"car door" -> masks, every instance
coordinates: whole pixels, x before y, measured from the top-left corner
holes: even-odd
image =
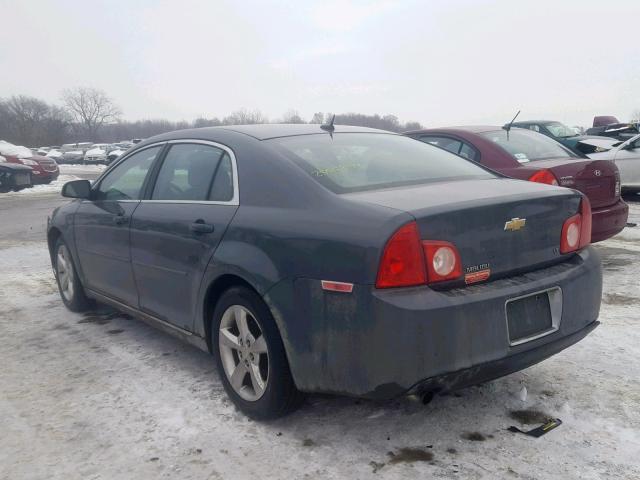
[[[170,143],[162,161],[156,170],[154,182],[149,187],[147,195],[133,214],[131,229],[132,262],[142,310],[183,329],[191,330],[197,305],[198,291],[205,270],[229,223],[237,210],[239,202],[237,171],[233,152],[225,146],[209,142],[195,141],[176,141]]]
[[[620,172],[621,183],[622,187],[640,188],[640,137],[637,137],[633,140],[629,140],[618,148],[615,154],[615,162]]]
[[[80,264],[86,287],[135,308],[138,306],[138,296],[131,265],[129,233],[130,219],[138,205],[151,168],[163,145],[156,145],[136,152],[126,158],[111,170],[93,187],[91,199],[82,201],[75,215],[74,222],[75,237]]]

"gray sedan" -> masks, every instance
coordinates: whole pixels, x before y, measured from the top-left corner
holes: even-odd
[[[87,309],[97,299],[181,337],[214,355],[227,394],[242,411],[255,418],[273,418],[293,410],[302,400],[305,391],[384,399],[411,392],[425,397],[496,378],[532,365],[580,340],[596,327],[601,295],[600,260],[590,244],[591,219],[588,201],[578,191],[504,178],[442,149],[402,136],[370,129],[327,125],[260,125],[194,129],[164,134],[139,143],[108,168],[93,184],[81,179],[66,184],[62,194],[75,200],[55,210],[48,224],[48,245],[62,300],[73,312]]]

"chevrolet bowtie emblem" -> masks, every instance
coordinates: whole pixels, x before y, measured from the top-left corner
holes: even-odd
[[[515,231],[519,230],[524,227],[526,222],[526,218],[524,219],[519,218],[515,217],[517,218],[513,218],[509,221],[505,222],[504,229],[506,231]]]

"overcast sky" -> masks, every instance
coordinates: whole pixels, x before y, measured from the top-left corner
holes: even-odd
[[[307,120],[316,112],[397,114],[401,121],[416,120],[428,126],[480,123],[504,124],[521,108],[521,118],[557,119],[573,125],[589,125],[595,114],[613,114],[626,121],[640,106],[640,1],[603,1],[435,1],[373,2],[345,1],[292,2],[190,0],[172,1],[0,0],[0,97],[23,93],[59,103],[62,89],[80,85],[103,89],[120,105],[126,119],[165,118],[175,120],[226,115],[239,108],[258,109],[273,119],[294,108]]]

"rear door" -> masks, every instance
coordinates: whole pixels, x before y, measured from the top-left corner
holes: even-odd
[[[233,152],[225,146],[210,142],[188,140],[170,142],[165,156],[155,173],[146,196],[133,215],[131,229],[132,262],[142,310],[183,329],[191,330],[197,303],[199,286],[207,265],[238,207],[239,199],[236,164]]]
[[[138,151],[125,159],[105,175],[93,189],[91,200],[82,201],[75,215],[74,224],[75,236],[80,263],[87,287],[135,308],[138,306],[138,297],[131,265],[129,234],[129,228],[132,215],[139,204],[149,172],[163,145],[157,145]]]

